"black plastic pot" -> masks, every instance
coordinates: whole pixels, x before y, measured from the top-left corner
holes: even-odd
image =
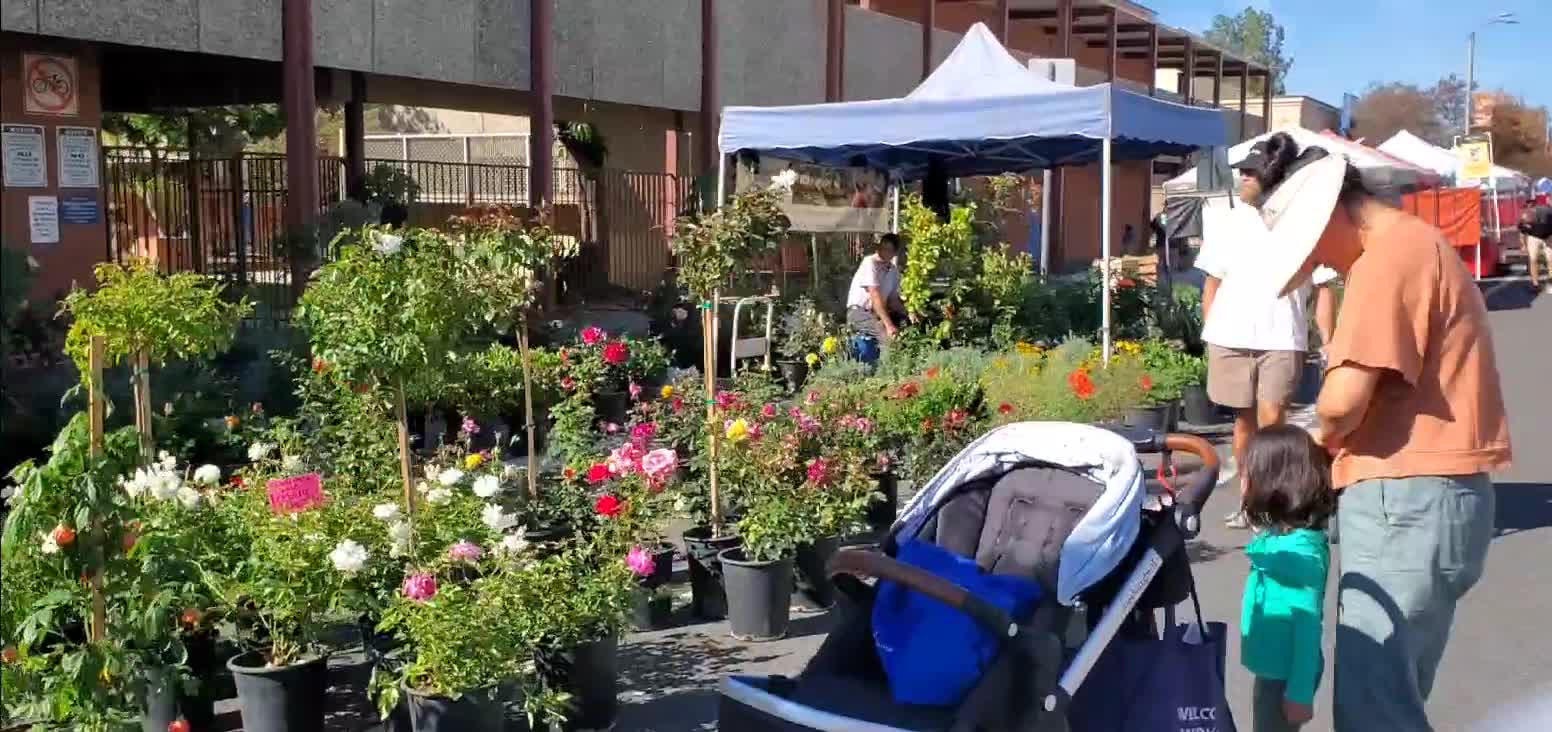
[[[729,630],[735,639],[750,641],[766,641],[779,639],[785,636],[789,624],[791,595],[793,591],[793,558],[789,557],[769,562],[757,562],[746,559],[742,547],[722,551],[719,555],[727,593]]]
[[[571,694],[571,705],[564,728],[568,730],[599,730],[611,728],[618,714],[618,644],[615,638],[610,637],[584,643],[564,652],[540,652],[536,657],[536,666],[550,684],[559,685]]]
[[[409,713],[410,729],[414,732],[502,732],[505,726],[503,701],[500,694],[494,689],[482,690],[466,693],[457,699],[423,694],[412,689],[404,689],[404,696]]]
[[[659,630],[669,627],[672,622],[672,598],[658,593],[646,587],[642,587],[637,592],[632,610],[631,619],[633,627],[641,631]]]
[[[627,422],[629,403],[628,393],[621,391],[602,391],[593,393],[595,416],[602,421],[623,425]]]
[[[1186,422],[1195,425],[1206,425],[1215,424],[1218,420],[1217,409],[1208,396],[1205,385],[1191,385],[1183,388],[1183,417]]]
[[[524,539],[531,544],[535,545],[537,554],[541,557],[552,555],[559,549],[561,543],[575,535],[575,530],[568,524],[557,524],[529,529],[524,532]]]
[[[141,720],[143,732],[166,732],[170,724],[180,719],[187,721],[193,731],[212,729],[214,717],[214,701],[209,692],[210,682],[202,677],[198,693],[192,695],[186,694],[176,673],[170,669],[154,669],[148,671],[144,699],[144,713]]]
[[[642,579],[644,587],[655,588],[668,584],[672,580],[673,570],[673,563],[676,550],[676,546],[662,541],[652,551],[654,566],[652,574]]]
[[[807,363],[800,360],[794,361],[779,361],[778,366],[789,393],[794,393],[802,388],[809,374],[809,368]]]
[[[818,539],[811,543],[799,546],[794,557],[796,596],[803,607],[816,610],[830,609],[835,601],[835,589],[826,570],[827,564],[841,546],[839,537],[831,536]]]
[[[229,660],[227,666],[234,675],[244,732],[322,732],[324,724],[325,699],[328,678],[326,658],[321,657],[278,668],[266,668],[261,653],[249,652]]]
[[[892,473],[887,472],[873,475],[878,484],[878,492],[884,494],[884,499],[876,502],[867,510],[867,523],[874,534],[886,534],[892,527],[897,515],[898,497],[898,478]]]
[[[683,531],[683,537],[688,557],[688,567],[692,593],[692,613],[697,617],[708,620],[716,620],[726,617],[728,611],[727,598],[723,583],[722,570],[718,556],[722,551],[741,545],[741,538],[735,535],[727,534],[713,539],[711,526],[697,526]]]
[[[1173,404],[1133,407],[1126,410],[1123,415],[1123,424],[1129,427],[1151,430],[1157,432],[1166,432],[1170,426],[1170,414],[1173,409]]]

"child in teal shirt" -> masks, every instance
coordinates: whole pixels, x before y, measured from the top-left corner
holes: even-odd
[[[1329,457],[1302,428],[1285,425],[1267,427],[1254,435],[1245,452],[1243,507],[1249,523],[1259,531],[1246,549],[1251,565],[1243,596],[1241,662],[1255,677],[1253,690],[1254,732],[1279,732],[1298,729],[1313,716],[1312,702],[1324,668],[1322,641],[1324,595],[1330,563],[1326,527],[1337,502],[1331,485]]]

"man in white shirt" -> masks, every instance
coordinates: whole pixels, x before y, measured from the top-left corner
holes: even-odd
[[[874,253],[863,257],[851,281],[847,296],[847,322],[857,332],[874,337],[882,344],[894,338],[898,331],[898,321],[905,311],[900,296],[900,272],[895,260],[899,250],[899,237],[890,232],[880,237]]]
[[[1315,271],[1312,282],[1286,297],[1275,298],[1252,286],[1254,282],[1233,278],[1234,269],[1254,267],[1260,236],[1267,235],[1257,210],[1236,200],[1204,208],[1204,237],[1195,265],[1207,275],[1203,289],[1204,326],[1202,336],[1208,347],[1208,395],[1214,402],[1234,410],[1233,463],[1223,479],[1231,480],[1250,438],[1258,429],[1284,422],[1287,407],[1298,385],[1309,346],[1309,305],[1312,288],[1316,293],[1316,323],[1323,342],[1328,342],[1335,326],[1334,295],[1326,285],[1337,279],[1334,272],[1323,269]],[[1232,528],[1248,528],[1242,512],[1237,511],[1226,519]]]

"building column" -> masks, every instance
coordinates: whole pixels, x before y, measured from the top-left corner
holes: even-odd
[[[1000,42],[1005,46],[1009,44],[1010,25],[1010,17],[1009,0],[996,0],[993,30]]]
[[[1263,89],[1263,116],[1265,131],[1272,131],[1271,118],[1273,103],[1272,77],[1270,69],[1262,75],[1265,81]]]
[[[1224,60],[1223,54],[1220,50],[1217,55],[1214,78],[1213,93],[1213,103],[1215,107],[1221,106],[1221,90],[1223,78]]]
[[[319,206],[316,125],[316,105],[313,48],[312,0],[283,0],[282,9],[283,47],[282,71],[283,81],[283,110],[286,120],[286,154],[287,188],[285,220],[291,232],[300,232],[317,219]],[[309,264],[304,257],[292,256],[290,266],[293,292],[299,294],[305,288]]]
[[[359,201],[365,201],[364,181],[366,176],[364,142],[364,105],[366,93],[365,75],[361,72],[350,72],[350,95],[344,106],[344,147],[343,152],[346,162],[346,190],[349,198]]]
[[[826,27],[825,96],[825,102],[838,102],[844,100],[844,76],[845,4],[844,0],[827,0]]]
[[[1105,61],[1106,78],[1108,82],[1115,82],[1117,71],[1117,24],[1118,14],[1115,8],[1111,7],[1106,10]]]
[[[1148,63],[1149,67],[1148,92],[1150,97],[1157,96],[1157,79],[1159,55],[1158,32],[1157,26],[1150,23],[1148,33]]]
[[[1247,130],[1248,118],[1248,96],[1249,62],[1242,62],[1239,79],[1240,83],[1239,98],[1240,142],[1251,137]]]
[[[925,79],[929,76],[933,68],[933,46],[936,12],[936,0],[920,0],[921,6],[921,14],[920,21],[922,36],[921,48],[922,58],[922,69],[921,78]]]
[[[530,90],[531,98],[529,203],[536,208],[553,203],[554,168],[553,159],[554,133],[554,115],[552,91],[553,25],[554,0],[530,0]]]
[[[1051,273],[1059,270],[1057,265],[1065,261],[1065,189],[1066,167],[1060,167],[1051,172],[1051,191],[1048,201],[1051,210],[1048,218],[1051,228],[1049,236],[1050,246],[1047,255],[1049,261],[1046,265]],[[1073,50],[1073,0],[1059,0],[1057,14],[1057,56],[1066,59],[1076,59]]]
[[[697,141],[699,170],[707,174],[715,174],[718,168],[718,149],[717,138],[719,94],[718,85],[720,71],[715,0],[701,0],[701,71],[700,104],[700,134]]]
[[[1180,92],[1184,97],[1186,105],[1193,104],[1195,97],[1194,83],[1196,76],[1196,50],[1193,38],[1187,38],[1184,68],[1181,79],[1181,84],[1184,88]]]

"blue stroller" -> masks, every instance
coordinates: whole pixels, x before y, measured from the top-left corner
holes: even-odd
[[[1189,597],[1191,580],[1184,542],[1199,531],[1199,515],[1218,479],[1218,456],[1211,445],[1199,437],[1064,423],[1027,422],[1003,426],[977,439],[939,471],[907,506],[877,551],[848,550],[836,554],[828,569],[852,608],[797,677],[729,676],[719,686],[719,728],[741,732],[974,732],[986,730],[1067,731],[1069,703],[1114,637],[1137,627],[1152,628],[1153,609],[1170,608]],[[904,704],[897,700],[875,642],[872,610],[884,583],[911,590],[967,615],[993,639],[993,657],[957,704],[945,705]],[[1045,590],[1031,611],[1019,617],[935,573],[899,560],[901,547],[927,543],[973,562],[986,575],[1029,578]],[[1202,465],[1178,491],[1149,497],[1138,453],[1162,453],[1165,466],[1176,451],[1195,456]],[[1089,634],[1074,654],[1062,640],[1077,605],[1085,608]]]

